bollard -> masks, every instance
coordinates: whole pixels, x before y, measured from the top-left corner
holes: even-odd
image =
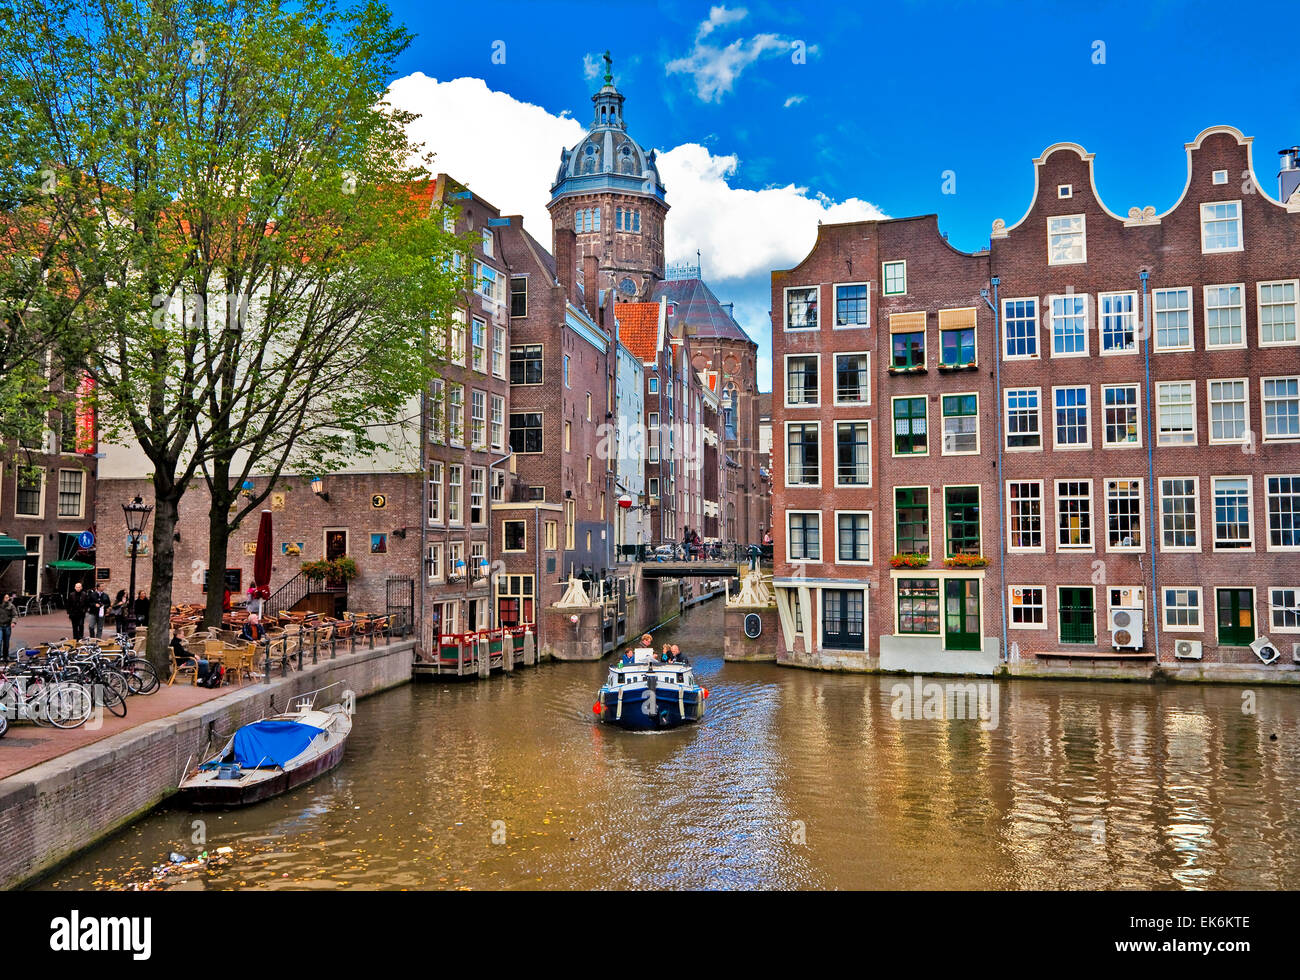
[[[350,653],[355,653],[356,639],[356,627],[355,623],[349,635]]]
[[[376,630],[373,622],[368,632],[369,640],[369,649],[373,651],[375,644],[375,636]]]
[[[264,683],[270,684],[271,678],[271,665],[270,644],[268,643],[266,650],[264,677]]]
[[[476,646],[478,661],[478,676],[481,678],[486,678],[490,676],[490,649],[488,643],[484,638],[480,636],[477,641]]]
[[[333,660],[336,658],[336,646],[338,638],[337,635],[337,626],[331,635],[330,644],[330,659]]]
[[[506,673],[513,673],[515,664],[514,665],[515,654],[514,650],[513,637],[507,634],[506,630],[502,630],[502,650],[503,668]]]
[[[319,627],[313,631],[313,648],[312,661],[313,665],[318,664],[318,653]]]
[[[531,628],[526,628],[523,646],[523,661],[525,666],[533,666],[535,663],[535,645],[533,633]]]

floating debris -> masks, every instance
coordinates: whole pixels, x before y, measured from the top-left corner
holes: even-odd
[[[198,873],[212,871],[229,863],[233,859],[234,849],[228,846],[217,848],[211,855],[205,849],[193,861],[176,852],[171,852],[168,857],[168,863],[158,865],[153,868],[151,878],[144,882],[129,883],[125,890],[134,891],[155,890],[195,878]]]

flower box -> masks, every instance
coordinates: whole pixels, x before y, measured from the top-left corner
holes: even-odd
[[[904,553],[891,556],[889,560],[891,568],[919,568],[927,566],[930,561],[930,555],[921,553]]]
[[[963,555],[956,555],[945,558],[944,565],[950,568],[981,568],[986,567],[989,563],[988,557],[977,555]]]

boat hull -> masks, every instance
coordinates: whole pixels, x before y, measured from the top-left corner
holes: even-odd
[[[602,705],[601,722],[630,730],[666,730],[701,720],[703,714],[701,694],[698,689],[686,691],[679,701],[676,691],[657,691],[652,710],[647,710],[648,692],[644,689],[623,689],[622,704],[619,708],[619,691],[602,691],[600,696]]]
[[[179,794],[182,802],[196,808],[238,807],[265,800],[305,784],[333,769],[342,761],[347,740],[340,740],[337,744],[313,759],[287,771],[279,771],[273,777],[250,782],[235,779],[214,781],[191,787],[182,787]]]

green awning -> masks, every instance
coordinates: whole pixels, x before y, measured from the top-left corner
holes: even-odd
[[[27,555],[25,546],[17,540],[4,534],[0,534],[0,561],[19,560],[24,560]]]
[[[48,567],[62,571],[86,571],[93,570],[96,566],[86,563],[73,560],[56,560],[48,563]]]

